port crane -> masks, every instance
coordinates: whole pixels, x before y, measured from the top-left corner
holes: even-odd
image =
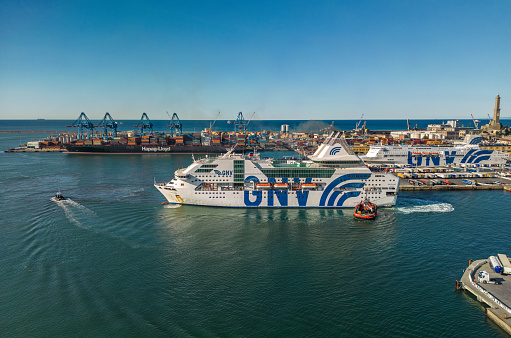
[[[248,126],[248,125],[252,120],[255,114],[255,112],[253,112],[249,118],[248,122],[247,122],[246,126]]]
[[[475,117],[474,119],[473,114],[471,114],[472,119],[476,130],[479,129],[478,123],[482,121],[476,120],[475,121]]]
[[[112,133],[112,137],[116,137],[117,135],[117,121],[116,123],[108,112],[107,112],[104,117],[99,123],[100,124],[93,126],[103,128],[103,140],[106,141],[108,140],[108,128],[112,129],[111,135]]]
[[[171,121],[170,122],[167,126],[169,128],[171,137],[181,136],[182,132],[182,124],[176,113],[173,113],[172,117],[170,117],[170,115],[167,110],[167,112],[166,112]]]
[[[362,114],[360,119],[356,125],[355,130],[356,131],[360,130],[359,129],[359,126],[362,121],[362,120],[364,116],[364,114]]]
[[[236,132],[239,130],[246,132],[246,127],[248,123],[244,118],[243,113],[241,112],[239,112],[236,120],[234,123],[234,131]]]
[[[66,127],[78,127],[78,139],[84,139],[83,136],[83,128],[87,129],[87,138],[85,139],[90,139],[93,135],[94,129],[94,125],[88,118],[83,111],[78,118],[78,119],[74,121],[71,125],[67,125]]]
[[[152,134],[153,130],[153,125],[152,123],[145,112],[142,115],[141,119],[138,124],[133,127],[140,128],[140,134],[141,136],[144,134],[144,130],[147,129],[149,130],[149,134]]]
[[[212,129],[217,120],[220,115],[220,110],[216,115],[214,121],[211,123],[210,121],[210,126],[208,130],[207,129],[208,133],[210,133],[212,132]]]

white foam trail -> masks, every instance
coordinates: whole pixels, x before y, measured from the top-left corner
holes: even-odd
[[[430,204],[410,206],[402,207],[398,207],[397,210],[401,212],[406,214],[415,213],[443,213],[450,212],[454,211],[454,207],[451,204],[447,203],[437,203],[435,204]]]
[[[165,207],[163,208],[166,208],[173,209],[182,207],[182,205],[180,204],[168,204],[163,206]]]
[[[80,219],[81,218],[85,219],[89,221],[91,217],[94,218],[98,218],[97,214],[84,206],[70,199],[62,200],[57,200],[53,198],[51,199],[54,201],[63,209],[66,216],[71,222],[82,228],[90,229],[92,226],[85,226]]]

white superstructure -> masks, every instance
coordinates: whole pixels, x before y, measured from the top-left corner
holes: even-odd
[[[354,207],[366,197],[379,206],[395,206],[399,184],[399,178],[384,172],[371,172],[357,156],[348,147],[340,132],[333,132],[308,160],[282,159],[262,159],[258,154],[236,155],[231,152],[216,158],[203,158],[195,161],[187,168],[176,170],[174,179],[167,183],[154,184],[156,188],[165,196],[169,203],[193,205],[255,208],[337,208]]]
[[[509,157],[509,154],[499,151],[480,149],[478,143],[482,141],[482,137],[474,137],[471,135],[465,139],[465,144],[454,146],[372,146],[366,155],[360,157],[366,164],[396,164],[416,166],[424,166],[428,167],[454,165],[504,165]]]

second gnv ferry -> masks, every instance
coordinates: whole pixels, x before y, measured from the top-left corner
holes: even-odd
[[[361,156],[365,163],[370,164],[390,164],[433,167],[436,166],[459,165],[504,165],[509,157],[507,153],[495,150],[490,150],[480,149],[478,145],[483,139],[482,137],[473,135],[466,135],[463,145],[451,146],[372,146],[366,155]]]
[[[187,168],[176,170],[174,179],[167,183],[155,183],[155,187],[164,195],[168,202],[174,204],[212,206],[254,208],[353,208],[366,197],[379,206],[393,206],[396,202],[399,184],[399,178],[384,172],[371,172],[360,159],[346,144],[341,132],[333,132],[311,157],[303,160],[281,159],[261,159],[258,154],[238,155],[231,152],[216,158],[203,158],[195,161]]]

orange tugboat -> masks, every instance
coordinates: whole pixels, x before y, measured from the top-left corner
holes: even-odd
[[[367,219],[372,220],[373,218],[374,220],[377,215],[377,208],[376,204],[372,203],[366,198],[360,203],[355,207],[354,217],[361,219]]]

